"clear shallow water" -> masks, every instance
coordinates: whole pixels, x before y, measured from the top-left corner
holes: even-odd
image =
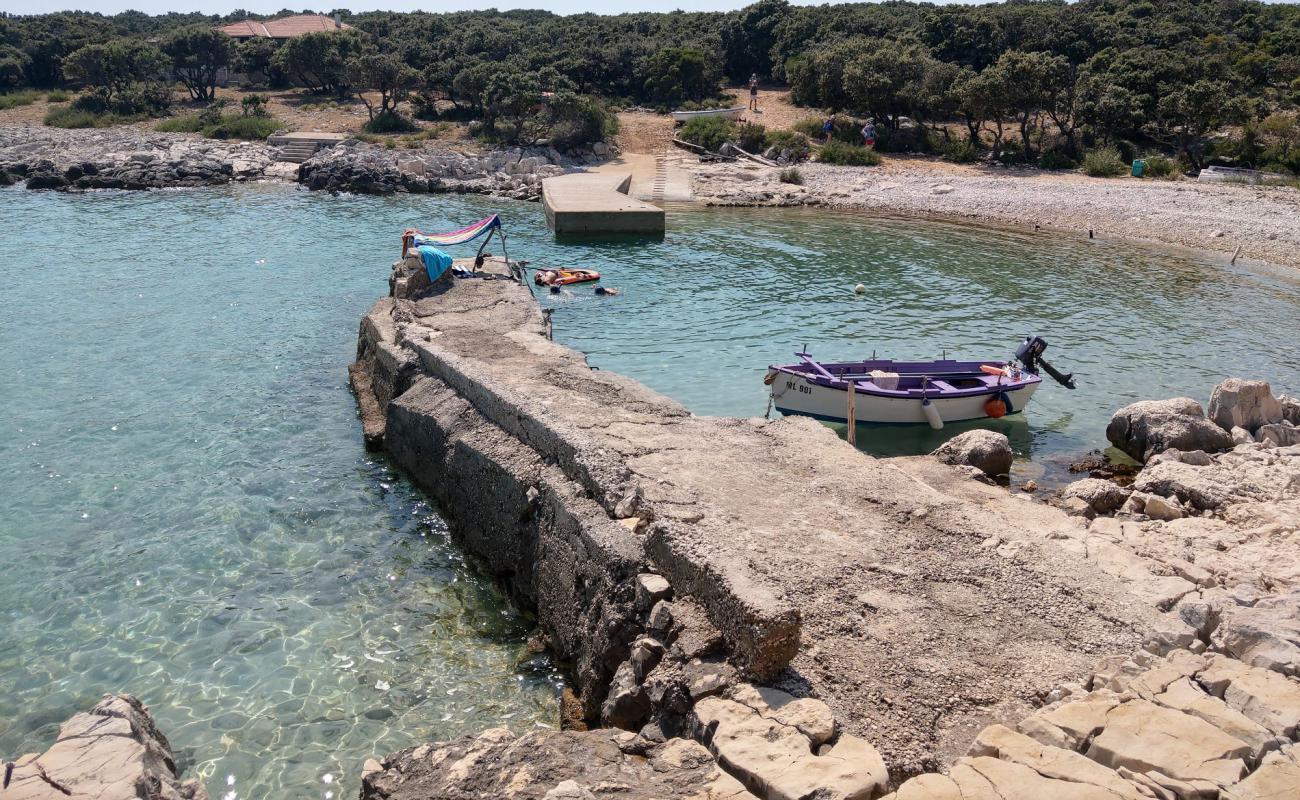
[[[1119,244],[813,210],[721,209],[669,215],[666,240],[636,249],[616,242],[566,246],[561,256],[572,264],[605,264],[606,283],[625,290],[618,298],[599,298],[580,288],[545,301],[555,306],[555,338],[589,354],[593,365],[629,374],[704,414],[763,415],[768,398],[762,380],[765,365],[797,361],[791,354],[806,344],[815,356],[827,359],[863,358],[871,352],[898,359],[1009,358],[1023,334],[1033,332],[1049,340],[1048,361],[1079,378],[1073,393],[1046,379],[1026,413],[990,424],[1008,434],[1019,456],[1017,476],[1037,476],[1048,463],[1106,447],[1105,426],[1114,410],[1132,401],[1187,394],[1206,402],[1213,386],[1225,376],[1264,377],[1278,390],[1300,391],[1300,272],[1252,269],[1186,255]],[[884,456],[927,452],[970,424],[933,432],[924,426],[862,427],[858,447]],[[851,290],[860,281],[868,291],[861,297]]]
[[[625,294],[601,299],[582,287],[554,298],[556,339],[588,352],[594,365],[630,374],[701,412],[754,416],[766,409],[761,369],[804,344],[826,359],[870,352],[902,358],[1007,356],[1022,332],[1048,337],[1053,363],[1080,376],[1076,393],[1045,385],[1024,417],[1003,423],[1032,471],[1042,461],[1101,447],[1110,411],[1134,399],[1188,393],[1202,398],[1224,374],[1262,375],[1280,389],[1300,390],[1300,286],[1296,278],[1130,247],[799,210],[673,211],[663,242],[555,244],[537,206],[467,197],[334,197],[278,187],[76,195],[0,190],[0,270],[6,302],[0,324],[0,531],[0,756],[49,742],[61,721],[108,691],[133,691],[151,704],[190,773],[204,776],[214,797],[352,797],[364,757],[497,724],[553,724],[555,670],[524,652],[528,625],[459,557],[436,513],[385,462],[365,456],[345,373],[360,315],[382,293],[402,228],[453,229],[500,209],[506,219],[511,255],[541,265],[593,265]],[[926,430],[873,429],[859,441],[879,453],[924,451],[955,430],[935,436]]]
[[[0,321],[0,565],[0,754],[9,757],[51,742],[60,722],[110,690],[134,692],[152,707],[189,773],[203,776],[214,798],[354,798],[364,757],[505,723],[520,728],[557,723],[553,667],[524,650],[530,626],[457,554],[437,513],[383,462],[365,455],[345,375],[361,313],[385,290],[386,262],[406,218],[384,201],[315,197],[281,189],[72,195],[0,191],[0,268],[6,309]]]

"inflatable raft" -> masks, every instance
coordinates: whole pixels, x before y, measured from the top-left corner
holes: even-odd
[[[601,277],[600,273],[594,270],[576,269],[555,269],[553,270],[540,270],[534,274],[534,283],[543,286],[559,286],[598,281]]]

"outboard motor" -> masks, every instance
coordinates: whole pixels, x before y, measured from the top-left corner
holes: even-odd
[[[1076,384],[1073,374],[1063,375],[1052,367],[1049,363],[1042,359],[1042,355],[1049,344],[1039,336],[1027,336],[1016,351],[1015,356],[1023,365],[1026,371],[1038,375],[1039,367],[1059,383],[1069,389],[1076,389]]]

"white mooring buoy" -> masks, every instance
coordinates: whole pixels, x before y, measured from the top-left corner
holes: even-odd
[[[854,286],[854,292],[858,295],[862,295],[866,293],[866,289],[865,284],[859,283]]]

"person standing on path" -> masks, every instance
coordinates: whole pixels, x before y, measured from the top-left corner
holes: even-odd
[[[869,149],[874,149],[876,137],[876,129],[874,123],[874,119],[869,118],[864,126],[861,130],[861,134],[864,140],[864,145]]]
[[[827,117],[824,122],[822,128],[825,138],[826,143],[830,142],[834,132],[834,117]]]
[[[758,106],[758,78],[756,73],[752,73],[749,82],[749,92],[750,96],[748,110],[752,111],[756,113],[760,113]]]

